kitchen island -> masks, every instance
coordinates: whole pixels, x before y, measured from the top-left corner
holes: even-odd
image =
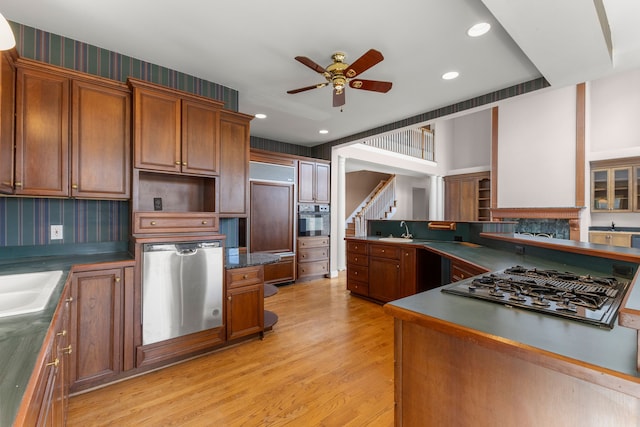
[[[396,425],[551,426],[637,426],[640,418],[640,375],[637,370],[637,330],[617,325],[609,329],[495,303],[444,293],[441,287],[390,302],[383,309],[395,318],[395,379]],[[594,254],[593,265],[570,265],[571,269],[582,274],[597,266],[611,248],[568,241],[555,244],[541,240],[485,235],[485,239],[510,240],[557,251],[555,258],[544,257],[544,267],[567,271],[566,260],[575,260],[572,254]],[[492,264],[493,251],[483,251],[480,245],[475,257],[469,247],[461,247],[457,254],[454,243],[433,243],[434,249],[451,257],[464,255],[468,261],[481,266],[484,258],[489,271],[506,267],[499,262]],[[618,259],[628,263],[639,260],[637,252],[623,251]],[[635,300],[639,291],[636,286],[629,291],[626,304]],[[532,259],[523,256],[520,260],[526,263]],[[504,252],[507,259],[515,256]],[[473,279],[464,279],[460,284]]]

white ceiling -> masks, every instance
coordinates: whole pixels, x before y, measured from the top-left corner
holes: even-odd
[[[611,73],[640,66],[640,2],[636,0],[402,0],[395,2],[376,0],[354,0],[336,3],[314,3],[301,0],[245,0],[219,1],[113,0],[101,2],[82,0],[0,0],[0,13],[10,20],[183,72],[238,90],[240,95],[240,111],[250,114],[267,113],[268,119],[251,121],[252,136],[309,146],[324,143],[543,76],[555,87],[596,79]],[[333,108],[330,86],[289,96],[285,91],[323,82],[323,77],[293,59],[296,55],[306,56],[323,66],[330,65],[332,52],[342,51],[347,54],[346,62],[351,63],[371,47],[381,51],[386,59],[360,75],[364,79],[393,81],[393,88],[385,94],[347,88],[344,109]],[[465,31],[480,20],[491,23],[492,29],[487,35],[472,40]],[[440,75],[449,70],[458,70],[461,77],[452,81],[443,81]],[[319,135],[319,129],[329,129],[328,135]]]

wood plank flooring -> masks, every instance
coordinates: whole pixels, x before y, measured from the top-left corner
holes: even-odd
[[[393,426],[393,318],[383,313],[381,306],[352,296],[346,291],[345,278],[342,273],[337,279],[323,279],[280,287],[277,294],[265,300],[265,308],[278,313],[279,321],[262,341],[258,339],[96,390],[74,396],[70,400],[68,426],[316,426]]]

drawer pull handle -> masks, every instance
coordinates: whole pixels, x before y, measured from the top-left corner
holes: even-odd
[[[62,331],[57,333],[56,335],[59,336],[66,336],[67,334],[67,330],[65,329],[66,330],[62,330]]]
[[[57,367],[59,364],[59,360],[58,358],[54,358],[56,359],[52,362],[47,363],[46,366],[52,366]]]
[[[69,346],[62,349],[61,350],[67,354],[71,354],[72,352],[72,347],[70,344]]]
[[[72,297],[70,297],[66,299],[65,302],[70,303],[74,301],[74,298]]]

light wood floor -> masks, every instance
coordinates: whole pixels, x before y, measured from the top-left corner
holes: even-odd
[[[265,300],[265,308],[277,313],[280,319],[272,331],[267,332],[263,341],[256,340],[100,389],[72,397],[70,401],[68,425],[85,427],[106,425],[129,426],[393,426],[393,319],[383,313],[381,306],[350,296],[342,275],[335,279],[324,279],[280,287],[277,294]]]

